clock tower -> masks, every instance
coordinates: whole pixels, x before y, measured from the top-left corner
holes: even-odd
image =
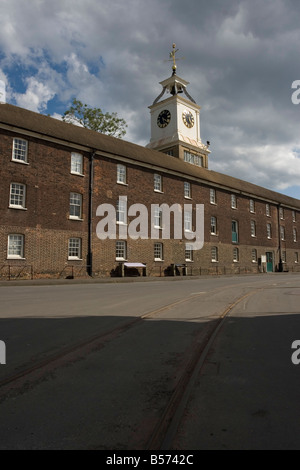
[[[175,55],[178,50],[173,43],[173,49],[169,56],[173,62],[171,77],[161,82],[162,87],[162,91],[149,108],[151,113],[151,139],[147,147],[155,149],[181,159],[189,163],[208,168],[209,143],[203,144],[200,137],[200,108],[189,94],[186,89],[189,83],[176,75],[176,64]],[[166,99],[162,99],[166,93]]]

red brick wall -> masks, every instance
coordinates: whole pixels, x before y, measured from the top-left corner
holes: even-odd
[[[6,131],[0,131],[0,167],[1,175],[0,198],[0,276],[6,274],[8,264],[30,266],[23,271],[30,273],[32,269],[35,276],[64,276],[72,273],[76,276],[85,275],[87,259],[89,169],[89,152],[80,152],[84,157],[84,176],[70,174],[71,158],[71,151],[78,151],[67,145],[62,145],[31,137],[24,137],[28,142],[28,165],[11,161],[13,137],[19,135]],[[279,263],[278,210],[276,204],[270,204],[272,216],[266,217],[266,201],[255,200],[255,214],[250,213],[248,196],[237,194],[237,210],[231,209],[231,191],[216,188],[216,205],[210,204],[210,187],[191,180],[191,200],[184,198],[184,178],[162,172],[163,193],[154,192],[154,173],[160,173],[154,168],[148,168],[129,163],[124,163],[127,169],[127,185],[117,184],[117,159],[96,155],[94,165],[93,218],[93,268],[95,275],[108,276],[119,264],[115,258],[115,240],[100,241],[96,234],[96,226],[100,219],[96,214],[97,207],[105,202],[116,206],[119,196],[128,196],[128,207],[135,203],[144,204],[151,214],[151,204],[194,204],[204,204],[205,218],[205,244],[203,249],[194,252],[194,262],[187,262],[190,270],[193,274],[222,272],[257,271],[257,264],[251,261],[251,250],[255,248],[259,257],[269,251],[273,251]],[[162,262],[154,261],[154,240],[127,240],[127,258],[130,263],[137,261],[147,263],[149,275],[161,275],[171,263],[180,264],[185,263],[185,245],[187,241],[184,237],[180,240],[161,240],[164,247],[164,258]],[[296,268],[295,252],[300,251],[299,242],[293,242],[293,227],[299,228],[300,213],[297,213],[297,223],[292,221],[292,209],[285,208],[284,220],[280,223],[285,226],[286,238],[281,244],[281,249],[287,251],[287,266],[290,270]],[[9,233],[20,233],[25,235],[25,260],[7,260],[7,238]],[[9,208],[9,190],[11,182],[26,184],[26,210]],[[83,195],[83,221],[69,219],[69,192],[77,192]],[[82,238],[82,260],[68,260],[68,240],[71,236]],[[239,262],[233,262],[233,248],[231,230],[231,220],[237,220],[239,227]],[[210,216],[217,217],[217,236],[210,233]],[[219,261],[215,263],[211,261],[211,246],[217,246],[219,251]],[[256,237],[251,237],[250,220],[256,221]],[[272,223],[272,240],[267,238],[266,223]]]

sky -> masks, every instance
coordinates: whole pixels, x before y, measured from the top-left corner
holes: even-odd
[[[300,199],[300,1],[294,0],[169,0],[45,0],[0,0],[0,91],[8,103],[58,118],[68,109],[74,97],[92,107],[100,108],[105,112],[117,112],[119,117],[125,119],[128,125],[125,140],[144,146],[150,142],[150,106],[161,91],[160,82],[172,75],[172,64],[168,59],[174,42],[178,50],[177,75],[189,82],[187,90],[201,108],[201,138],[203,142],[210,141],[209,169],[230,175]]]

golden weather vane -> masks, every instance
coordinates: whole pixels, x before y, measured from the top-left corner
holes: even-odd
[[[176,49],[176,45],[174,42],[172,46],[172,50],[169,54],[170,59],[167,61],[173,61],[173,67],[172,65],[173,74],[177,73],[176,72],[177,67],[176,64],[176,60],[180,60],[184,59],[184,57],[182,58],[178,58],[176,59],[176,54],[179,50],[180,49]]]

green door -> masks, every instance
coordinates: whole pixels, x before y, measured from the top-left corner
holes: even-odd
[[[267,272],[273,272],[273,253],[271,252],[267,252],[266,255],[267,268]]]

